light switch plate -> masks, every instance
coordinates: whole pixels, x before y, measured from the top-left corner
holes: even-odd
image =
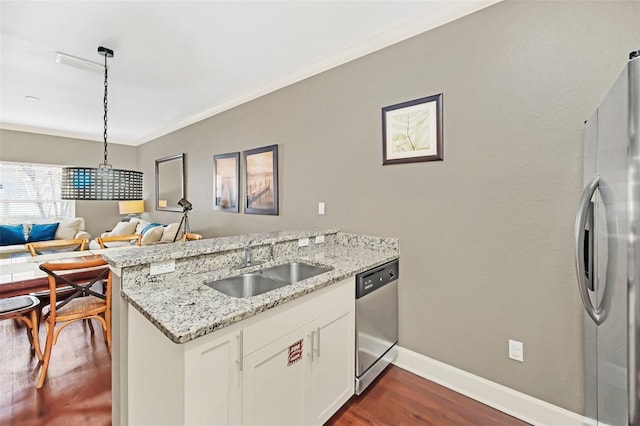
[[[150,275],[156,275],[168,273],[175,271],[175,260],[169,260],[167,261],[159,262],[155,262],[150,264]]]
[[[325,213],[325,203],[323,202],[319,202],[318,205],[318,214],[320,215],[324,215]]]

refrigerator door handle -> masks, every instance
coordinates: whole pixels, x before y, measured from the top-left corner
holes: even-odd
[[[593,272],[589,278],[585,274],[586,269],[584,251],[585,243],[585,229],[590,211],[591,199],[599,186],[600,180],[600,176],[595,176],[584,189],[580,199],[578,212],[576,218],[574,234],[575,242],[574,256],[578,281],[578,287],[583,305],[587,313],[594,322],[599,325],[604,321],[605,317],[600,306],[594,307],[589,296],[588,290],[591,286],[588,278],[595,279]]]
[[[634,426],[640,425],[640,357],[638,353],[640,346],[640,63],[640,52],[632,52],[628,69],[629,87],[629,116],[628,128],[629,136],[628,159],[628,190],[629,198],[628,205],[629,233],[627,239],[627,289],[628,293],[627,306],[627,335],[628,343],[627,347],[628,377],[628,424]]]

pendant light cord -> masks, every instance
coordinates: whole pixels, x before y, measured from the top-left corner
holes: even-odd
[[[104,131],[103,135],[104,141],[104,168],[108,167],[108,161],[107,138],[107,131],[108,127],[107,123],[108,101],[107,97],[108,95],[108,80],[107,53],[104,57],[105,58],[104,73],[104,97],[103,101],[104,111]]]
[[[138,171],[119,169],[114,169],[108,162],[108,59],[114,56],[113,50],[100,45],[96,51],[104,57],[104,96],[103,100],[104,114],[104,126],[103,130],[104,148],[104,163],[100,163],[97,168],[89,167],[66,167],[62,168],[61,187],[61,199],[66,200],[143,200],[143,173]]]

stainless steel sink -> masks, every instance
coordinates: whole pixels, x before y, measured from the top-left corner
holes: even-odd
[[[320,274],[331,270],[334,268],[313,265],[297,262],[292,262],[267,268],[261,271],[262,274],[270,278],[286,282],[291,284]]]
[[[250,273],[231,277],[205,284],[212,288],[232,297],[241,298],[245,298],[258,295],[287,285],[288,283],[271,279],[259,273]]]
[[[297,262],[292,262],[264,269],[260,271],[231,277],[208,283],[206,285],[227,295],[232,297],[245,298],[258,295],[320,274],[331,270],[334,268],[313,265]]]

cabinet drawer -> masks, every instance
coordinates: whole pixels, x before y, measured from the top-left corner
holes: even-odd
[[[266,312],[260,315],[260,321],[243,329],[243,355],[246,356],[250,354],[283,336],[314,320],[335,306],[351,301],[355,301],[355,286],[353,276],[340,282],[323,289],[302,297]]]

